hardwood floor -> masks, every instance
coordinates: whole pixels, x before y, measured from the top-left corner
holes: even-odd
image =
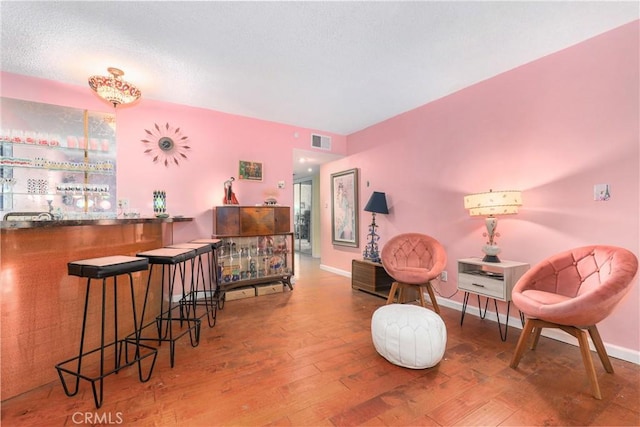
[[[186,337],[177,343],[175,368],[170,368],[166,342],[160,349],[153,376],[148,383],[139,383],[136,368],[131,367],[105,379],[105,404],[95,410],[90,386],[84,381],[77,397],[67,397],[58,381],[2,402],[1,422],[3,426],[69,426],[81,424],[112,424],[146,426],[291,425],[295,426],[408,425],[640,425],[640,366],[612,358],[615,374],[607,374],[594,355],[603,400],[592,398],[578,348],[542,337],[536,351],[526,353],[516,371],[508,367],[520,330],[511,329],[507,342],[501,342],[494,322],[468,315],[462,328],[459,324],[460,313],[445,307],[440,308],[448,330],[447,350],[439,366],[425,370],[411,370],[392,365],[377,354],[371,342],[370,321],[373,311],[386,302],[382,299],[350,288],[350,279],[318,269],[318,260],[301,257],[298,263],[298,280],[293,291],[227,302],[214,328],[203,327],[200,345],[192,349]]]

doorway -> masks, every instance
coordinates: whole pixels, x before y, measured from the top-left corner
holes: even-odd
[[[311,215],[313,207],[312,205],[313,183],[311,179],[294,183],[294,239],[295,250],[297,253],[312,256],[312,232]]]

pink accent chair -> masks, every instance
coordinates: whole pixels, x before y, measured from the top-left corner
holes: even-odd
[[[446,265],[447,255],[442,245],[434,238],[423,234],[415,233],[406,233],[395,236],[384,245],[381,254],[381,261],[386,271],[394,280],[386,304],[392,304],[396,293],[399,289],[398,302],[402,301],[404,288],[417,286],[421,305],[427,308],[424,297],[424,290],[428,292],[435,312],[439,314],[440,312],[430,281],[439,277]]]
[[[511,368],[516,368],[522,358],[527,342],[531,338],[530,350],[536,349],[542,328],[558,328],[577,338],[594,397],[601,400],[601,394],[588,342],[587,330],[591,338],[606,372],[613,373],[613,368],[595,324],[606,318],[629,290],[638,269],[638,258],[626,249],[611,246],[595,245],[572,249],[555,255],[541,262],[525,273],[516,284],[512,292],[512,298],[514,303],[527,318],[510,364]]]

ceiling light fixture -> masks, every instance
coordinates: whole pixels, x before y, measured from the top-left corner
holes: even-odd
[[[92,76],[88,78],[88,83],[92,90],[103,99],[113,104],[114,108],[118,105],[132,103],[138,100],[141,96],[141,92],[136,86],[121,79],[124,74],[122,70],[110,66],[107,70],[111,76]]]

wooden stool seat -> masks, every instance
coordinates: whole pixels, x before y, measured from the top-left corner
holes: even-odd
[[[211,239],[205,238],[201,238],[203,239],[196,239],[191,241],[191,243],[206,243],[211,245],[212,249],[213,250],[217,249],[222,246],[222,239],[218,239],[210,238]]]
[[[102,278],[139,271],[147,270],[149,263],[147,259],[138,257],[116,255],[112,256],[88,259],[70,262],[68,264],[68,274],[81,277],[96,278]]]
[[[151,264],[173,265],[184,262],[195,257],[197,253],[192,249],[182,249],[165,247],[138,253],[137,256],[147,258],[150,265]]]
[[[188,243],[173,244],[168,246],[165,248],[186,249],[190,249],[196,252],[196,256],[211,252],[212,248],[210,244],[204,243],[197,243],[192,242]]]

